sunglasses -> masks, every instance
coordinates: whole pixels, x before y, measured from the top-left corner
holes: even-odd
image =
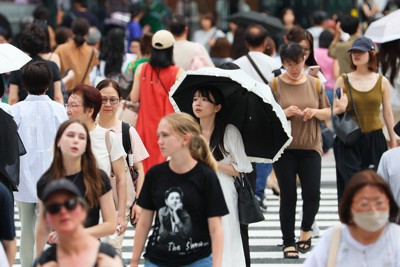
[[[45,207],[46,211],[53,215],[54,215],[60,212],[62,207],[63,207],[68,211],[72,211],[77,207],[78,203],[79,202],[77,198],[72,198],[62,203],[54,203],[46,204]]]

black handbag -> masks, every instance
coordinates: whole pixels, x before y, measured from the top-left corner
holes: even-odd
[[[321,121],[320,124],[321,131],[322,135],[323,147],[322,145],[323,151],[324,153],[328,152],[333,146],[334,140],[334,133],[332,129],[328,127],[327,126],[325,122]]]
[[[239,218],[240,224],[245,224],[245,225],[265,220],[264,216],[261,210],[257,200],[254,194],[249,181],[245,174],[240,173],[240,177],[235,177],[235,182],[234,182],[236,189],[238,193],[238,204]]]
[[[352,102],[353,108],[355,112],[358,123],[354,120],[348,112],[346,112],[343,114],[333,116],[333,124],[337,137],[347,146],[352,146],[356,144],[360,140],[362,132],[360,126],[357,110],[355,106],[354,100],[352,97],[352,91],[349,85],[347,74],[346,76],[346,85],[348,89],[350,98]]]

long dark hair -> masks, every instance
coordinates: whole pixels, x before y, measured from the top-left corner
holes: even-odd
[[[91,142],[90,138],[89,131],[86,125],[79,120],[73,119],[72,120],[68,120],[61,124],[57,132],[54,144],[54,149],[53,153],[54,155],[53,160],[48,170],[44,173],[44,177],[48,177],[48,181],[45,181],[46,184],[54,180],[62,178],[66,175],[66,173],[63,162],[63,156],[61,151],[58,147],[58,143],[66,129],[72,124],[75,123],[82,125],[85,130],[87,138],[87,142],[85,150],[81,157],[81,168],[83,180],[86,189],[85,194],[89,207],[99,206],[99,198],[101,197],[102,193],[103,182],[100,176],[96,160],[92,151],[91,146]]]
[[[123,62],[125,54],[124,47],[125,33],[123,29],[115,27],[117,28],[110,29],[107,33],[105,41],[103,44],[101,51],[100,59],[105,61],[105,68],[104,72],[105,76],[114,73],[121,73],[121,69]]]
[[[384,73],[385,75],[387,71],[390,71],[390,74],[389,79],[391,84],[394,85],[394,83],[395,79],[398,74],[398,71],[400,67],[400,55],[399,51],[400,45],[400,39],[399,39],[385,43],[382,44],[379,53],[379,59],[381,66],[383,75]]]
[[[170,47],[162,50],[154,48],[152,49],[150,58],[149,63],[153,68],[166,68],[172,65],[174,65],[173,56],[173,46]]]
[[[210,138],[210,142],[209,145],[212,151],[214,158],[218,161],[222,160],[225,156],[229,154],[225,148],[224,143],[224,138],[225,130],[227,125],[223,110],[224,98],[222,93],[219,88],[214,86],[206,85],[199,88],[196,92],[201,96],[207,98],[207,100],[215,105],[220,105],[222,106],[221,110],[217,113],[215,117],[214,128]]]

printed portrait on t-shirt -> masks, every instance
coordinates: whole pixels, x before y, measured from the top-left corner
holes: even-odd
[[[165,206],[159,209],[158,213],[158,217],[160,225],[158,238],[159,244],[165,248],[170,251],[180,251],[185,245],[191,236],[192,234],[192,225],[191,218],[188,212],[184,209],[182,201],[183,195],[183,191],[178,187],[171,187],[164,193]]]

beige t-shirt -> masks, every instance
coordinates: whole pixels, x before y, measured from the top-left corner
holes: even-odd
[[[93,48],[85,43],[79,47],[72,41],[71,41],[57,47],[55,53],[59,55],[61,65],[60,70],[61,76],[65,76],[67,69],[73,69],[75,73],[74,78],[68,81],[65,85],[67,89],[73,89],[78,83],[90,84],[89,76],[94,66],[98,65],[99,63],[97,55]],[[92,50],[94,54],[92,55]]]
[[[292,105],[296,106],[302,110],[306,108],[316,108],[320,109],[330,107],[330,104],[323,85],[320,82],[320,90],[316,88],[317,79],[311,76],[307,75],[307,79],[303,84],[293,85],[286,83],[279,77],[276,78],[276,88],[273,89],[275,100],[281,105],[282,109],[285,109]],[[303,121],[303,116],[293,116],[287,119],[290,121],[291,125],[293,141],[289,146],[288,149],[293,149],[316,150],[322,155],[322,137],[318,118],[314,118],[307,121]],[[274,87],[274,82],[270,85]]]

